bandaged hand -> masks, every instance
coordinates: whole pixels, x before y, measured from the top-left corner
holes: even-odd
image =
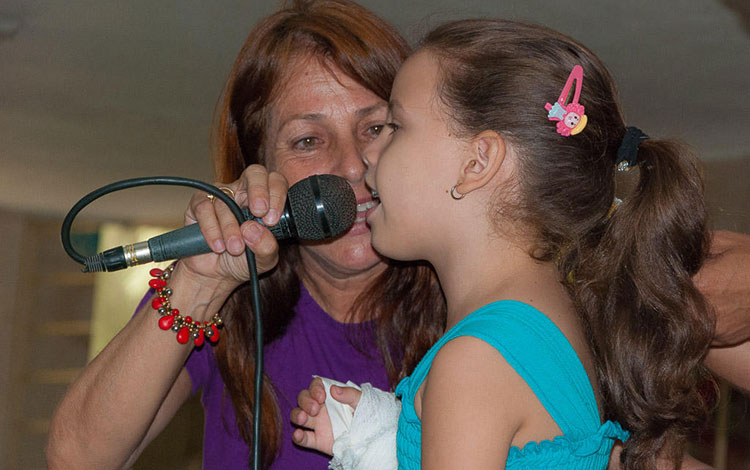
[[[306,428],[294,431],[293,439],[297,444],[320,451],[333,456],[328,468],[334,470],[394,470],[398,468],[396,453],[396,437],[401,406],[394,394],[374,388],[368,383],[362,384],[361,388],[351,382],[345,384],[324,378],[316,378],[311,384],[310,388],[300,393],[298,400],[299,407],[292,412],[293,422]]]
[[[308,389],[301,391],[298,396],[298,407],[292,410],[291,419],[294,424],[301,427],[294,431],[292,438],[297,445],[319,451],[328,455],[333,455],[333,449],[334,439],[349,429],[355,409],[359,402],[361,392],[355,384],[348,382],[348,386],[332,380],[315,377],[311,383]],[[326,405],[327,400],[332,410]]]

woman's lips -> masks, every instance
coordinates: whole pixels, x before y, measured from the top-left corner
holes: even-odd
[[[367,214],[373,210],[380,203],[375,200],[370,199],[363,201],[358,201],[356,218],[353,225],[347,233],[347,235],[357,235],[369,232],[369,227],[366,222]]]
[[[378,205],[378,201],[374,200],[370,200],[363,203],[359,203],[357,206],[357,216],[355,220],[355,223],[363,222],[367,220],[366,219],[367,214],[370,210]]]

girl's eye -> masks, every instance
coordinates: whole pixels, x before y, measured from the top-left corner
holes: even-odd
[[[294,142],[294,148],[297,150],[310,150],[315,148],[319,143],[319,139],[316,137],[304,137]]]
[[[402,127],[393,122],[389,122],[385,124],[391,129],[391,133],[394,133],[401,128]]]

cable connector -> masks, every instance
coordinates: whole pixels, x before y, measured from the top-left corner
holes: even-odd
[[[100,272],[105,271],[109,272],[123,269],[128,267],[123,247],[121,246],[103,252],[93,256],[85,257],[84,260],[84,267],[83,272]]]

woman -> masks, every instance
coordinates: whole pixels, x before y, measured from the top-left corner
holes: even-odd
[[[267,339],[262,436],[264,464],[274,469],[327,468],[327,458],[292,445],[289,419],[298,391],[307,385],[313,372],[370,381],[387,390],[431,345],[433,336],[405,337],[418,309],[432,313],[431,323],[438,332],[445,311],[438,286],[428,267],[387,263],[373,251],[364,217],[372,198],[364,183],[363,151],[383,128],[391,82],[408,49],[403,39],[386,23],[359,5],[341,0],[299,1],[261,21],[249,36],[232,69],[217,116],[214,133],[216,178],[232,190],[239,205],[250,203],[251,212],[273,226],[284,203],[286,186],[312,174],[331,173],[345,177],[354,189],[360,209],[356,223],[346,234],[332,241],[281,246],[278,266],[262,280],[263,308]],[[241,285],[249,276],[242,252],[246,243],[257,255],[260,269],[266,272],[276,264],[276,244],[269,231],[253,221],[239,227],[223,205],[196,193],[186,213],[186,223],[200,222],[206,239],[216,252],[179,261],[168,281],[171,306],[201,323],[222,309],[224,327],[217,347],[205,346],[194,352],[157,327],[158,315],[146,304],[75,382],[53,417],[48,455],[51,468],[118,468],[132,463],[191,393],[201,389],[205,411],[204,468],[246,468],[249,460],[250,419],[252,415],[254,331],[248,289]]]

